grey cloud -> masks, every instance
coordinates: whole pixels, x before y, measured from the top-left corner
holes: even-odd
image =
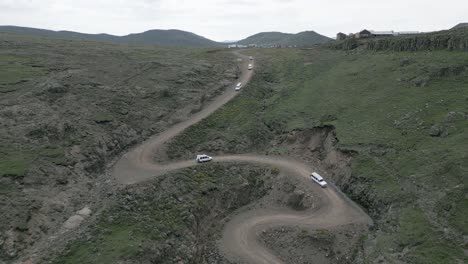
[[[38,27],[53,29],[65,29],[93,33],[104,32],[121,35],[156,28],[166,29],[177,28],[194,32],[216,40],[239,39],[261,31],[281,31],[294,33],[305,30],[313,30],[329,36],[335,35],[338,31],[351,32],[366,28],[386,30],[419,30],[424,31],[444,29],[464,20],[468,20],[465,14],[468,9],[468,0],[446,0],[444,5],[440,5],[434,0],[395,0],[391,2],[384,2],[372,0],[360,0],[352,2],[343,0],[318,1],[314,0],[257,0],[253,1],[241,0],[105,0],[0,0],[0,24],[4,24]]]

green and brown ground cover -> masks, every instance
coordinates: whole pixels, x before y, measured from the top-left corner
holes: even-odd
[[[368,263],[378,259],[388,263],[466,263],[468,205],[467,201],[468,147],[468,53],[459,51],[375,52],[358,49],[351,52],[337,51],[319,47],[306,50],[281,49],[267,50],[253,50],[248,52],[255,57],[258,66],[253,80],[238,97],[204,121],[192,127],[173,141],[169,148],[173,158],[185,158],[200,150],[210,150],[214,153],[245,153],[252,152],[285,155],[289,154],[287,145],[276,145],[277,138],[294,131],[303,131],[326,126],[333,126],[339,141],[337,148],[352,157],[350,177],[333,179],[352,198],[364,206],[376,220],[376,227],[364,241],[363,254],[358,258]]]
[[[190,114],[200,110],[205,103],[236,80],[238,73],[236,57],[228,51],[216,49],[183,49],[109,44],[96,42],[57,40],[0,33],[0,188],[2,219],[0,223],[0,261],[15,259],[26,248],[60,228],[64,221],[83,206],[97,202],[97,191],[102,174],[109,163],[128,148],[171,125],[187,118]]]

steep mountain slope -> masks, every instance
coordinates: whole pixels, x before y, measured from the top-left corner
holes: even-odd
[[[12,33],[37,36],[50,37],[60,39],[85,40],[94,41],[100,41],[121,43],[142,44],[146,44],[163,46],[184,47],[213,47],[222,46],[222,44],[218,43],[197,35],[193,33],[179,30],[150,30],[142,33],[132,34],[124,36],[117,36],[106,34],[88,34],[69,31],[56,31],[23,27],[9,26],[0,26],[0,32]]]
[[[251,44],[255,44],[261,46],[277,46],[275,45],[288,46],[292,45],[301,46],[309,46],[326,42],[332,39],[325,36],[319,34],[313,31],[306,31],[295,34],[293,34],[278,32],[264,32],[256,34],[238,42],[240,44],[247,45]]]

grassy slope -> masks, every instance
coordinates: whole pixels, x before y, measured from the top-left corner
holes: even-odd
[[[377,220],[378,230],[372,234],[368,241],[376,241],[376,245],[366,250],[366,259],[371,260],[383,257],[388,263],[399,259],[413,263],[453,263],[457,260],[466,261],[463,249],[468,249],[462,237],[468,235],[468,185],[466,176],[468,172],[468,88],[467,53],[446,51],[407,53],[370,53],[359,51],[352,53],[314,49],[305,51],[293,50],[265,50],[251,51],[260,66],[253,80],[240,96],[205,121],[191,128],[172,143],[169,152],[175,157],[185,156],[197,150],[221,150],[229,152],[265,151],[271,149],[269,142],[277,134],[293,130],[329,124],[336,126],[341,149],[353,149],[359,153],[353,162],[352,185],[343,184],[349,194],[368,208]],[[430,137],[430,131],[437,126],[442,137]],[[404,251],[403,257],[396,254]]]

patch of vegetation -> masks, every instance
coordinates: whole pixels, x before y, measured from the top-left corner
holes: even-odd
[[[457,247],[452,241],[445,239],[441,239],[435,228],[430,224],[423,212],[412,209],[406,209],[401,213],[400,226],[400,230],[395,235],[395,239],[402,251],[405,247],[409,247],[409,251],[404,258],[411,263],[451,263],[463,258],[463,252],[461,248]]]
[[[192,155],[201,149],[216,152],[219,148],[224,152],[242,153],[255,151],[266,152],[279,147],[271,146],[272,138],[290,131],[308,129],[325,125],[334,125],[341,149],[355,151],[358,155],[353,161],[353,176],[349,185],[344,186],[350,196],[362,203],[376,219],[380,227],[379,240],[400,241],[423,239],[423,243],[406,245],[411,249],[411,260],[422,261],[432,259],[451,261],[464,260],[462,248],[464,243],[461,235],[448,237],[445,241],[451,247],[450,256],[440,253],[446,248],[441,243],[431,243],[444,236],[443,228],[459,234],[466,231],[466,198],[462,195],[446,196],[458,188],[466,190],[466,158],[468,154],[468,138],[464,131],[468,131],[468,72],[465,66],[468,59],[468,53],[443,51],[399,52],[365,52],[348,53],[320,48],[308,50],[257,50],[251,52],[259,66],[252,81],[241,94],[219,111],[186,131],[172,142],[169,147],[174,157]],[[431,218],[430,232],[421,237],[410,228],[401,228],[397,235],[393,235],[398,222],[388,219],[400,219],[402,211],[413,207],[422,214],[423,219]],[[419,217],[405,217],[402,226],[419,225]],[[448,198],[450,205],[444,205],[451,213],[441,213],[438,203]],[[391,259],[396,257],[389,253],[389,248],[383,249]]]
[[[24,177],[34,157],[27,152],[22,152],[6,146],[2,146],[4,147],[0,151],[0,176],[7,176],[17,178]]]
[[[8,195],[17,191],[17,187],[14,184],[10,183],[0,182],[0,195]]]
[[[56,263],[82,264],[101,263],[114,263],[116,259],[119,259],[123,257],[130,258],[138,254],[139,246],[143,240],[143,234],[134,230],[134,226],[130,225],[106,225],[104,226],[100,226],[101,229],[105,230],[99,238],[99,239],[89,243],[75,244],[69,249],[72,253],[66,256],[59,258]],[[99,254],[92,254],[92,252],[96,252],[99,251]]]
[[[11,84],[15,84],[20,82],[29,78],[40,76],[46,74],[45,70],[40,67],[35,67],[30,58],[24,56],[4,54],[0,54],[0,85]],[[6,88],[9,86],[2,86]],[[0,91],[2,93],[3,88]]]
[[[27,171],[28,166],[28,162],[24,160],[20,159],[5,158],[4,160],[3,157],[0,163],[0,168],[1,176],[7,176],[20,177],[24,176]]]
[[[42,149],[39,152],[38,156],[45,159],[50,162],[51,162],[56,165],[65,165],[67,164],[67,160],[65,155],[65,151],[63,148],[56,146],[47,146]]]
[[[62,147],[54,145],[46,145],[38,149],[19,150],[15,150],[14,148],[4,146],[4,149],[0,149],[0,176],[8,176],[16,178],[24,177],[34,161],[40,159],[44,161],[49,162],[53,164],[63,166],[68,164],[68,161],[65,155],[65,151]]]
[[[114,117],[111,115],[107,113],[97,113],[93,118],[94,121],[99,124],[102,124],[110,122],[114,120]]]

